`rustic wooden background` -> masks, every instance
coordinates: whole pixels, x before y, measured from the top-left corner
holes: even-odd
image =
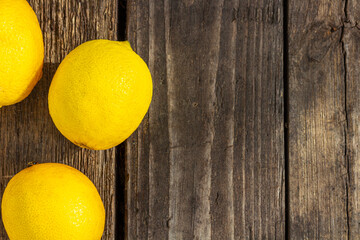
[[[360,239],[360,129],[358,125],[360,114],[360,2],[356,0],[158,0],[28,0],[38,16],[45,40],[45,55],[44,76],[27,99],[18,104],[0,109],[0,195],[12,176],[25,167],[29,161],[66,163],[82,171],[91,178],[99,190],[107,210],[107,221],[103,239],[148,239],[159,240],[196,239],[200,240],[217,239]],[[148,63],[154,81],[154,97],[149,111],[139,129],[124,143],[116,148],[105,151],[92,151],[79,148],[67,141],[54,126],[49,116],[47,106],[47,93],[54,72],[64,56],[81,43],[96,38],[119,40],[128,39],[136,52]],[[8,239],[2,225],[0,231],[0,239]]]

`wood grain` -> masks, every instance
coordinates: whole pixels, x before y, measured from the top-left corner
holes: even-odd
[[[106,226],[103,239],[114,239],[115,219],[114,203],[115,191],[115,149],[104,151],[92,151],[79,148],[64,138],[54,126],[48,113],[47,96],[50,83],[57,67],[66,54],[80,44],[88,40],[99,38],[116,39],[117,0],[88,1],[56,0],[29,0],[37,15],[44,35],[45,49],[44,73],[42,78],[28,98],[18,104],[0,109],[0,190],[1,196],[6,185],[12,176],[27,166],[27,162],[33,161],[40,162],[58,162],[67,164],[76,168],[83,172],[93,181],[100,193],[105,205],[107,215]],[[3,226],[0,226],[0,239],[7,239]]]
[[[308,0],[304,1],[289,1],[288,24],[289,51],[289,173],[289,239],[348,239],[348,196],[349,182],[348,167],[346,90],[345,65],[342,40],[343,36],[343,23],[346,18],[346,1],[337,0],[333,1],[320,0],[316,1]]]
[[[360,57],[360,26],[358,26],[360,19],[360,5],[358,1],[349,0],[345,8],[346,20],[342,28],[343,32],[343,36],[342,40],[344,57],[346,86],[346,98],[347,140],[348,182],[349,180],[348,195],[348,215],[349,239],[357,239],[360,235],[360,182],[360,154],[359,150],[360,138],[359,124],[360,116],[360,71],[359,67]]]
[[[135,51],[148,63],[154,81],[154,96],[149,112],[138,131],[128,140],[126,148],[127,191],[127,212],[126,239],[281,239],[285,237],[284,188],[283,79],[283,17],[281,0],[244,2],[235,0],[227,1],[186,0],[180,1],[153,1],[136,0],[128,2],[128,38]]]

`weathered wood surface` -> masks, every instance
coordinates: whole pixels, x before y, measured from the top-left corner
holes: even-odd
[[[104,202],[107,214],[105,231],[102,239],[114,239],[115,219],[114,203],[115,197],[115,150],[101,151],[93,151],[81,149],[65,139],[55,127],[48,113],[47,98],[49,86],[57,67],[66,54],[83,42],[91,39],[100,38],[116,39],[117,0],[87,1],[59,0],[29,0],[31,5],[37,14],[44,36],[45,50],[44,73],[42,78],[28,98],[18,104],[0,109],[0,193],[2,194],[7,183],[12,176],[27,166],[27,162],[33,161],[40,162],[58,162],[68,164],[80,170],[88,176],[96,185]],[[0,239],[8,239],[1,223],[0,232]]]
[[[344,10],[345,11],[346,21],[343,26],[343,36],[342,40],[344,57],[346,88],[345,96],[346,100],[347,138],[347,155],[348,177],[348,208],[347,212],[348,216],[348,223],[349,231],[348,235],[349,239],[358,239],[360,235],[360,154],[359,150],[360,142],[360,131],[359,127],[360,115],[360,24],[360,2],[355,0],[349,0]]]
[[[352,210],[356,210],[357,199],[356,194],[357,173],[356,166],[359,162],[356,158],[357,147],[359,138],[355,135],[358,119],[355,113],[359,111],[357,86],[359,73],[355,71],[346,71],[351,63],[353,70],[357,68],[354,63],[359,62],[359,51],[355,48],[359,39],[355,37],[355,31],[347,28],[347,1],[338,0],[334,1],[321,0],[317,1],[289,1],[288,24],[289,52],[289,185],[289,239],[348,239],[350,223],[356,233],[352,239],[358,239],[359,210],[354,211],[353,216],[349,215]],[[355,203],[352,209],[348,208]]]
[[[29,0],[38,16],[44,34],[45,48],[44,76],[29,97],[21,103],[0,109],[0,195],[11,177],[26,166],[29,161],[66,163],[84,172],[95,183],[104,201],[107,212],[107,222],[103,239],[148,239],[321,239],[358,239],[360,232],[359,172],[360,166],[360,132],[357,124],[360,119],[360,6],[357,0],[314,1],[262,0],[247,1],[231,0],[208,1],[204,0],[159,1],[127,0],[127,24],[117,12],[122,0],[84,1],[62,0],[57,1]],[[92,151],[79,148],[67,141],[53,125],[47,110],[47,96],[49,85],[59,63],[74,47],[87,40],[98,38],[116,39],[118,28],[127,25],[127,37],[135,51],[147,62],[152,73],[154,85],[154,97],[148,114],[140,127],[119,150]],[[4,229],[0,224],[0,239],[7,239]],[[125,166],[120,161],[116,172],[115,161],[125,160]],[[122,192],[125,179],[125,196],[120,196]],[[288,120],[286,135],[284,119]]]
[[[135,50],[148,64],[152,73],[154,85],[154,96],[149,112],[139,130],[128,140],[126,148],[127,182],[127,208],[126,239],[285,239],[284,161],[283,68],[283,4],[282,0],[258,1],[219,1],[191,0],[175,1],[135,0],[128,2],[128,39]]]

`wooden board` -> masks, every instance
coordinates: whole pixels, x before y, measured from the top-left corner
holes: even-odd
[[[353,0],[349,0],[346,7],[345,12],[347,20],[343,27],[343,36],[342,41],[345,67],[346,91],[345,95],[346,99],[347,139],[347,154],[348,178],[348,201],[347,203],[348,225],[349,230],[348,235],[348,239],[357,239],[360,235],[360,197],[360,154],[359,150],[360,140],[359,122],[360,118],[360,53],[360,26],[357,25],[360,19],[360,2]]]
[[[101,38],[116,39],[117,0],[87,1],[57,0],[29,0],[37,15],[44,35],[45,49],[44,73],[42,78],[28,98],[18,104],[0,109],[0,193],[2,194],[7,183],[12,176],[27,166],[27,162],[33,161],[40,162],[58,162],[68,164],[82,171],[94,182],[104,202],[107,214],[105,231],[102,239],[114,239],[115,225],[115,213],[114,209],[115,191],[115,150],[101,151],[92,151],[79,148],[64,138],[54,126],[48,113],[47,98],[49,86],[57,67],[66,54],[80,44],[90,39]],[[5,232],[1,224],[0,231],[0,239],[7,239]]]
[[[284,161],[283,66],[283,2],[279,0],[258,0],[249,2],[233,0],[227,1],[186,0],[178,1],[155,1],[135,0],[128,2],[128,38],[133,48],[148,64],[152,73],[154,85],[154,96],[149,112],[138,131],[128,140],[126,148],[127,193],[126,202],[127,210],[126,239],[285,239]]]
[[[349,229],[349,210],[348,205],[349,197],[349,158],[347,146],[356,146],[356,137],[348,138],[348,117],[346,104],[349,98],[346,93],[347,88],[345,75],[346,71],[346,66],[343,38],[344,30],[343,23],[346,18],[346,1],[307,0],[305,1],[289,1],[288,21],[289,57],[289,161],[289,239],[348,239]],[[356,94],[357,89],[351,90],[352,94]],[[351,84],[358,80],[353,79]],[[357,55],[352,55],[355,60]],[[353,173],[357,174],[355,168]]]

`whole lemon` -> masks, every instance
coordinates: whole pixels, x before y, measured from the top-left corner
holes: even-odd
[[[26,0],[0,0],[0,107],[6,105],[14,104],[21,101],[28,96],[42,75],[42,70],[44,55],[44,47],[42,33],[36,15]]]
[[[11,179],[6,188],[3,197],[1,206],[3,223],[10,239],[15,240],[100,240],[104,229],[105,219],[105,212],[103,204],[99,195],[95,187],[89,179],[79,171],[64,164],[52,163],[34,165],[23,170],[17,174]]]
[[[121,143],[133,133],[140,124],[148,109],[152,98],[152,81],[150,72],[146,64],[131,48],[129,43],[106,40],[93,40],[80,45],[67,55],[58,68],[52,81],[49,92],[48,101],[50,114],[55,125],[63,135],[75,144],[82,147],[98,150],[111,148]]]

